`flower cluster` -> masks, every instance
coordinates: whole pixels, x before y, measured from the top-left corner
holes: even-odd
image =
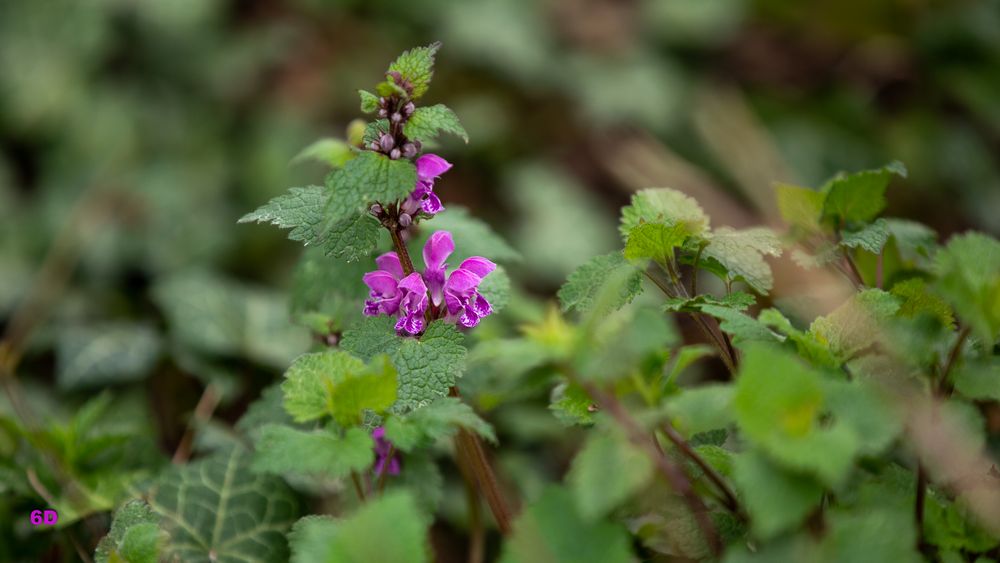
[[[401,333],[416,335],[423,331],[428,321],[440,318],[466,328],[475,327],[482,318],[492,313],[491,305],[478,290],[480,282],[497,267],[491,260],[477,256],[468,258],[449,274],[446,261],[456,248],[451,233],[447,231],[437,231],[431,235],[423,249],[425,268],[423,273],[414,272],[405,275],[397,252],[389,252],[375,259],[379,269],[363,275],[363,281],[370,289],[369,299],[365,301],[364,314],[371,316],[382,314],[398,317],[395,329]]]

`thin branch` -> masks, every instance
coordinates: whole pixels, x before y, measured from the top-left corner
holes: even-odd
[[[208,422],[211,418],[221,399],[221,397],[214,384],[209,384],[205,388],[196,406],[192,417],[189,421],[185,432],[172,458],[172,464],[184,464],[190,457],[198,427]]]
[[[361,482],[360,478],[356,470],[351,472],[351,477],[355,491],[359,501],[362,503],[366,502],[366,497]]]
[[[697,465],[723,496],[723,505],[731,512],[738,516],[743,517],[744,515],[736,495],[718,472],[700,456],[669,422],[661,427],[662,432],[679,451]]]
[[[485,541],[485,531],[482,519],[480,498],[476,484],[475,477],[471,474],[471,470],[463,461],[460,456],[456,461],[465,486],[467,507],[469,518],[469,528],[470,538],[469,542],[468,563],[482,563],[484,559]]]

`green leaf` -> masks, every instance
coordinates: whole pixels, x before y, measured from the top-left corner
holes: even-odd
[[[364,471],[375,461],[373,440],[365,429],[359,427],[349,428],[342,437],[328,429],[304,431],[281,425],[269,424],[261,429],[259,438],[255,442],[255,453],[251,468],[256,472],[281,474],[292,474],[338,478],[345,477],[353,471]]]
[[[580,515],[588,521],[600,518],[646,486],[653,474],[653,463],[642,450],[633,446],[622,433],[595,429],[590,432],[583,447],[574,459],[566,480],[576,500]]]
[[[937,253],[935,268],[938,278],[936,289],[954,308],[960,319],[973,328],[976,334],[987,343],[994,343],[1000,335],[1000,241],[981,233],[970,232],[965,234],[953,236],[945,247]]]
[[[510,298],[511,286],[510,278],[504,266],[498,265],[495,270],[482,280],[478,288],[479,292],[490,304],[494,313],[504,309],[508,303]]]
[[[442,230],[451,232],[457,248],[450,259],[457,263],[471,256],[478,255],[500,263],[517,261],[521,259],[520,253],[512,247],[485,222],[469,214],[468,210],[460,206],[449,206],[443,211],[435,215],[432,223],[428,224],[428,228],[423,229],[415,244],[417,248],[422,248],[428,239],[434,232]]]
[[[810,231],[820,231],[820,220],[826,195],[822,192],[803,187],[785,184],[776,184],[776,195],[779,212],[784,220],[789,224]]]
[[[312,185],[305,187],[293,187],[286,193],[272,199],[266,204],[240,218],[239,223],[259,222],[270,223],[282,229],[291,229],[288,235],[289,240],[301,241],[307,244],[316,244],[320,239],[326,227],[324,213],[330,195],[324,187]]]
[[[901,258],[906,263],[923,265],[929,261],[937,247],[937,233],[932,229],[918,222],[893,218],[887,218],[886,222],[891,235],[895,241]]]
[[[331,413],[330,392],[336,385],[354,375],[364,373],[365,363],[347,352],[329,350],[316,353],[305,354],[297,358],[285,373],[285,379],[281,387],[285,397],[284,406],[297,422],[304,422],[320,418]]]
[[[826,185],[826,196],[823,208],[823,217],[837,221],[854,222],[871,222],[886,206],[885,191],[893,174],[906,178],[906,170],[901,163],[894,162],[882,168],[839,176]]]
[[[389,67],[389,72],[398,72],[411,87],[411,98],[418,99],[425,93],[429,86],[433,73],[435,55],[441,45],[438,41],[425,47],[419,47],[408,50],[399,56]]]
[[[902,421],[895,411],[891,402],[875,384],[865,379],[857,379],[853,381],[835,380],[824,381],[824,390],[826,406],[838,424],[847,427],[854,435],[858,445],[858,452],[863,455],[878,455],[896,439],[902,431]]]
[[[332,191],[332,200],[335,206],[337,217],[349,217],[351,212],[360,213],[366,212],[369,204],[376,201],[386,204],[406,198],[413,189],[417,179],[415,165],[407,159],[392,159],[377,152],[365,150],[339,170],[333,171],[326,182]]]
[[[733,479],[740,493],[741,498],[751,517],[751,525],[755,534],[762,539],[768,539],[786,530],[797,526],[820,502],[823,491],[823,487],[807,476],[790,472],[771,462],[762,454],[756,451],[750,451],[736,456],[733,471]]]
[[[271,424],[292,425],[293,421],[283,406],[284,397],[279,383],[273,383],[263,390],[260,397],[249,405],[247,409],[234,426],[237,430],[255,440],[259,437],[261,429],[266,425]]]
[[[588,312],[594,304],[596,298],[607,280],[613,277],[616,272],[629,271],[628,276],[612,306],[617,309],[629,303],[641,292],[642,272],[627,261],[620,251],[592,258],[575,270],[560,289],[557,294],[564,312],[575,308],[580,313]]]
[[[954,326],[954,318],[951,307],[940,297],[931,293],[925,281],[919,278],[911,278],[895,284],[891,288],[890,293],[901,300],[897,314],[902,317],[912,318],[922,314],[928,314],[934,317],[944,326],[949,328]]]
[[[396,371],[386,355],[382,355],[373,359],[365,372],[357,375],[353,374],[335,383],[329,391],[330,408],[334,419],[340,425],[360,424],[366,410],[378,414],[384,413],[396,401],[398,384]]]
[[[841,360],[845,361],[874,344],[883,331],[883,323],[898,311],[899,300],[887,292],[877,289],[866,289],[854,295],[845,303],[826,316],[815,319],[810,326],[809,332],[819,342],[829,346],[830,350]]]
[[[320,335],[341,332],[355,321],[362,319],[363,301],[368,295],[368,288],[358,280],[373,267],[367,260],[350,262],[326,256],[321,248],[307,248],[300,258],[294,270],[291,289],[290,311],[295,321]]]
[[[593,400],[582,387],[563,383],[555,387],[552,392],[549,408],[557,419],[567,425],[589,425],[593,423],[593,414],[596,410]]]
[[[130,500],[115,512],[109,533],[99,542],[95,554],[95,562],[100,563],[107,563],[115,561],[123,561],[129,563],[156,563],[160,551],[166,539],[165,535],[159,528],[160,518],[147,503],[141,500]]]
[[[355,154],[350,144],[340,139],[332,138],[324,138],[316,141],[306,147],[295,156],[292,161],[294,163],[310,160],[324,164],[333,168],[338,168],[344,166],[346,162],[354,158]]]
[[[757,344],[746,348],[740,368],[733,405],[739,427],[750,441],[757,444],[776,460],[795,470],[811,472],[830,485],[837,485],[845,477],[859,446],[857,437],[846,424],[820,425],[821,416],[824,412],[824,387],[820,375],[786,352],[770,346]]]
[[[762,255],[780,256],[782,249],[780,241],[770,229],[759,227],[739,231],[724,227],[713,232],[708,238],[709,244],[703,249],[703,257],[708,259],[702,266],[718,274],[711,266],[710,259],[718,262],[726,272],[720,276],[725,280],[732,281],[743,281],[760,294],[767,294],[773,286],[773,276],[770,267],[764,259]]]
[[[955,389],[969,399],[978,400],[1000,401],[1000,358],[992,357],[987,360],[974,362],[968,360],[957,368],[953,377]]]
[[[454,397],[445,397],[436,400],[405,415],[388,417],[384,425],[387,439],[402,451],[411,451],[420,446],[428,445],[439,439],[453,436],[458,428],[465,428],[486,438],[493,442],[497,441],[492,427],[478,416],[471,407]]]
[[[428,542],[429,519],[420,511],[414,498],[406,491],[389,491],[367,503],[347,518],[337,519],[326,517],[308,516],[298,521],[289,535],[289,542],[292,552],[291,563],[422,563],[430,561],[430,546]]]
[[[774,343],[781,340],[777,335],[756,319],[738,311],[731,307],[708,304],[700,306],[700,310],[720,320],[720,328],[731,336],[734,345],[743,345],[750,342],[767,342]]]
[[[448,133],[458,136],[468,143],[469,137],[454,111],[442,104],[417,108],[404,125],[403,132],[405,136],[411,140],[416,140],[422,143],[435,140],[440,133]]]
[[[668,312],[699,312],[706,305],[730,308],[737,311],[744,311],[756,303],[756,298],[752,295],[744,292],[736,291],[721,297],[717,297],[709,294],[700,294],[689,298],[675,297],[666,299],[664,309]]]
[[[340,347],[358,357],[367,361],[379,354],[393,355],[403,343],[404,339],[398,336],[395,330],[395,319],[388,316],[376,316],[374,317],[366,317],[345,332],[340,343]]]
[[[158,333],[150,325],[130,323],[104,323],[92,325],[66,327],[59,331],[56,349],[59,388],[69,390],[136,381],[146,377],[160,355],[162,345]]]
[[[672,424],[682,433],[688,437],[704,432],[727,427],[734,422],[733,399],[735,390],[733,386],[728,384],[712,384],[690,389],[685,389],[679,394],[669,398],[665,406],[667,412],[670,416]]]
[[[358,90],[360,98],[360,108],[363,113],[371,113],[377,110],[379,106],[379,96],[365,90]]]
[[[525,510],[514,524],[514,532],[504,546],[501,563],[632,563],[636,560],[631,552],[629,535],[620,526],[603,521],[589,522],[579,515],[571,494],[564,489],[551,487],[543,492],[539,499]]]
[[[888,224],[885,219],[880,218],[872,222],[857,230],[843,232],[840,245],[849,248],[860,248],[873,254],[880,254],[890,235]]]
[[[626,240],[633,229],[643,222],[650,223],[660,223],[668,225],[683,224],[690,235],[699,236],[709,227],[709,219],[695,199],[679,191],[668,188],[656,188],[639,191],[631,197],[631,205],[622,208],[620,228],[621,236]]]
[[[220,563],[236,563],[244,561],[276,562],[287,561],[288,555],[284,534],[298,516],[298,504],[291,490],[278,478],[255,474],[249,469],[250,454],[237,446],[229,450],[182,466],[173,466],[158,480],[150,504],[162,518],[162,526],[171,537],[165,553],[167,560],[194,561],[216,561]]]
[[[918,563],[925,560],[917,549],[917,537],[914,527],[899,521],[901,515],[895,512],[876,508],[862,512],[834,511],[829,519],[829,526],[819,547],[818,560],[830,563],[854,563],[858,561],[889,561],[903,563]]]
[[[439,320],[431,323],[420,339],[406,338],[400,347],[392,356],[392,360],[398,372],[399,380],[398,400],[394,407],[396,412],[406,412],[428,404],[437,398],[445,396],[465,369],[466,351],[463,335],[452,325]]]
[[[674,259],[674,253],[675,249],[682,246],[688,236],[685,224],[681,223],[670,225],[659,223],[641,223],[628,233],[628,238],[624,251],[625,258],[630,260],[639,259],[651,259],[659,263],[664,264]]]

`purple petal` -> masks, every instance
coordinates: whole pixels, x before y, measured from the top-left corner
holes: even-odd
[[[412,193],[400,206],[400,213],[404,213],[408,214],[412,216],[417,213],[417,211],[421,209],[421,200],[415,197]]]
[[[398,280],[403,277],[403,271],[400,260],[396,252],[388,252],[376,258],[375,261],[380,270],[386,271],[393,275],[394,278]]]
[[[366,316],[377,316],[380,312],[378,303],[374,301],[370,300],[366,300],[364,305],[363,314]]]
[[[415,335],[421,332],[423,328],[423,319],[422,315],[411,314],[400,317],[395,325],[395,329],[399,332],[403,332]]]
[[[462,310],[463,306],[460,300],[454,295],[450,293],[445,293],[444,298],[447,310],[449,315],[455,315],[458,311]]]
[[[439,197],[432,192],[428,192],[422,201],[421,204],[423,211],[431,215],[441,212],[444,208]]]
[[[458,324],[465,328],[472,328],[479,324],[479,317],[471,306],[467,306],[461,316],[458,320]]]
[[[455,246],[450,232],[446,231],[436,231],[429,238],[423,249],[423,254],[426,271],[439,270],[444,268],[444,263],[454,250]]]
[[[363,281],[372,291],[380,296],[392,296],[396,294],[398,281],[393,275],[388,272],[381,270],[370,272],[363,275]]]
[[[481,281],[481,278],[469,270],[457,269],[450,274],[445,284],[445,293],[453,293],[460,297],[466,296],[472,291],[476,289]]]
[[[411,293],[420,294],[426,294],[427,288],[422,277],[419,273],[415,272],[398,281],[398,288]]]
[[[489,302],[482,295],[477,292],[474,299],[471,301],[471,305],[476,314],[481,318],[488,316],[492,313],[492,308]]]
[[[473,256],[465,260],[459,265],[459,269],[462,269],[470,271],[479,277],[484,278],[496,269],[496,264],[485,258],[477,256]]]
[[[439,156],[434,154],[425,154],[415,160],[418,178],[422,180],[431,180],[439,176],[451,168],[451,164]]]

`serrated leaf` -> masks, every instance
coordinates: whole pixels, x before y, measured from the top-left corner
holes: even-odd
[[[820,227],[819,223],[825,198],[825,193],[813,189],[786,184],[777,184],[775,188],[778,208],[781,216],[788,224],[802,228],[808,231],[817,231]]]
[[[668,188],[654,188],[640,191],[632,196],[631,205],[624,207],[621,216],[620,231],[623,239],[627,239],[632,230],[642,222],[651,223],[660,223],[668,225],[683,224],[690,235],[698,236],[708,229],[709,219],[695,199],[681,192]]]
[[[890,290],[890,293],[901,300],[897,314],[902,317],[912,318],[922,314],[928,314],[936,318],[944,327],[952,327],[954,323],[954,317],[950,306],[941,298],[930,291],[925,281],[919,278],[913,278],[894,284]]]
[[[454,397],[445,397],[436,400],[405,415],[388,417],[384,425],[386,438],[402,451],[411,451],[420,446],[430,444],[439,439],[453,436],[458,428],[465,428],[495,442],[496,438],[492,427],[478,416],[471,407]]]
[[[976,400],[1000,401],[1000,359],[992,357],[984,361],[967,361],[956,369],[953,378],[955,389],[965,397]]]
[[[377,142],[383,134],[390,132],[390,125],[388,119],[380,118],[366,124],[362,136],[362,145],[366,147],[370,146],[372,142]]]
[[[821,425],[820,420],[824,410],[825,396],[821,376],[788,353],[770,346],[757,344],[747,348],[743,356],[734,399],[734,409],[739,427],[750,441],[758,445],[773,458],[791,469],[812,473],[829,485],[836,485],[844,478],[859,447],[858,438],[846,424]]]
[[[442,104],[417,108],[404,125],[403,132],[405,136],[411,140],[416,140],[422,143],[435,140],[440,133],[448,133],[458,136],[468,143],[469,137],[454,111]]]
[[[591,398],[581,386],[562,383],[554,388],[551,394],[549,408],[557,419],[568,425],[589,425],[593,423],[596,406]]]
[[[166,558],[184,561],[216,561],[220,563],[239,563],[247,561],[276,562],[287,561],[288,555],[284,534],[298,516],[298,504],[291,490],[278,478],[255,474],[249,469],[250,454],[242,448],[234,447],[229,450],[185,465],[172,467],[158,480],[150,504],[162,518],[162,527],[171,536],[165,552]]]
[[[296,163],[309,160],[324,164],[330,167],[337,168],[344,166],[350,159],[354,158],[355,154],[350,144],[340,139],[332,138],[324,138],[316,141],[309,145],[301,151],[293,158],[292,162]]]
[[[729,334],[734,345],[741,345],[754,342],[764,342],[775,343],[781,340],[777,335],[761,322],[729,306],[723,306],[711,304],[700,305],[700,311],[719,319],[721,330]]]
[[[425,47],[419,47],[408,50],[399,56],[389,67],[389,72],[398,72],[406,82],[410,83],[412,90],[411,98],[415,99],[420,98],[428,89],[433,73],[435,55],[441,45],[438,41]]]
[[[333,171],[328,179],[327,184],[332,191],[332,199],[337,218],[351,216],[351,211],[358,213],[366,211],[369,204],[376,201],[386,204],[405,198],[414,188],[417,178],[415,165],[407,159],[392,160],[388,156],[372,151],[365,150],[339,170]]]
[[[663,264],[673,260],[675,249],[682,246],[688,236],[687,227],[683,222],[670,225],[659,223],[640,223],[628,233],[624,253],[625,259],[651,259],[659,263]]]
[[[335,385],[353,375],[364,373],[365,367],[364,362],[348,353],[340,351],[326,351],[301,355],[295,360],[285,373],[285,380],[281,386],[284,396],[285,409],[298,423],[317,419],[330,414],[330,391]]]
[[[514,531],[504,546],[501,563],[633,563],[635,559],[629,547],[629,536],[621,526],[602,521],[588,522],[579,515],[571,494],[564,489],[551,487],[544,491],[537,501],[527,508],[514,524]]]
[[[379,354],[387,354],[391,356],[396,352],[403,343],[403,339],[397,335],[394,326],[396,321],[392,317],[386,316],[376,316],[374,317],[366,317],[345,332],[340,343],[341,348],[366,361]]]
[[[826,316],[815,319],[810,326],[809,333],[819,342],[828,346],[833,354],[842,360],[846,360],[872,345],[882,332],[883,323],[898,311],[900,301],[890,294],[878,289],[866,289],[854,295],[845,303]]]
[[[727,427],[734,422],[733,399],[735,390],[732,385],[724,384],[713,384],[690,389],[686,389],[666,401],[665,409],[675,427],[686,436],[690,437],[700,433]]]
[[[321,248],[307,248],[296,265],[292,280],[290,310],[295,321],[321,335],[343,331],[355,322],[362,319],[363,301],[368,295],[368,288],[358,280],[372,267],[366,260],[349,262],[326,256]]]
[[[721,297],[705,294],[699,294],[690,298],[674,297],[665,299],[664,310],[668,312],[698,312],[706,305],[730,308],[739,311],[743,311],[756,304],[756,298],[752,295],[744,292],[736,291]]]
[[[886,218],[887,226],[895,242],[901,258],[904,262],[922,265],[932,257],[937,247],[937,233],[932,229],[918,222],[893,218]]]
[[[863,455],[878,455],[902,432],[902,422],[887,397],[872,383],[860,379],[853,381],[834,380],[824,382],[825,405],[837,422],[851,430],[857,439],[859,453]]]
[[[367,369],[360,374],[349,376],[335,383],[329,391],[330,409],[334,419],[339,425],[359,424],[366,412],[382,414],[396,401],[398,384],[396,371],[386,355],[382,355],[373,359]]]
[[[436,231],[442,230],[451,232],[456,243],[456,250],[449,260],[456,264],[469,257],[476,255],[485,257],[495,262],[513,262],[521,259],[520,253],[512,247],[485,222],[469,214],[468,210],[460,206],[449,206],[444,211],[435,215],[432,224],[433,228],[423,229],[415,243],[418,248],[422,248],[431,234]]]
[[[328,429],[304,431],[281,425],[269,424],[263,427],[255,444],[255,453],[251,467],[254,471],[281,475],[290,474],[336,478],[346,477],[353,471],[364,471],[375,461],[373,440],[365,429],[359,427],[349,428],[342,437]]]
[[[750,451],[736,457],[733,470],[733,479],[741,495],[742,500],[750,514],[752,528],[755,534],[762,539],[767,539],[799,524],[820,502],[823,488],[811,478],[787,471],[771,462],[759,452]]]
[[[363,113],[371,113],[377,110],[379,106],[379,96],[365,90],[357,90],[360,98],[360,108]]]
[[[324,213],[330,195],[324,187],[312,185],[312,186],[290,188],[288,192],[272,199],[266,204],[240,218],[239,223],[255,222],[272,224],[282,229],[291,229],[288,235],[289,240],[301,241],[307,244],[317,244],[326,228]]]
[[[159,356],[162,344],[158,334],[150,325],[130,323],[102,323],[92,325],[67,327],[59,331],[56,349],[59,387],[67,390],[136,381],[145,377]]]
[[[510,299],[511,285],[510,278],[504,266],[498,265],[496,269],[483,279],[478,288],[479,293],[490,303],[494,313],[501,311],[506,307]]]
[[[428,518],[420,511],[414,498],[406,491],[388,491],[383,495],[368,502],[347,518],[335,519],[327,517],[309,516],[298,521],[289,535],[293,563],[424,563],[429,561],[430,547],[428,543]]]
[[[594,304],[595,299],[607,280],[620,271],[631,271],[612,306],[616,308],[630,303],[641,290],[642,272],[628,262],[620,251],[592,258],[575,270],[560,289],[557,294],[564,312],[574,309],[582,313],[589,311]]]
[[[893,174],[906,178],[906,171],[901,163],[895,162],[882,168],[843,175],[832,180],[826,187],[826,195],[823,208],[823,217],[837,221],[854,222],[871,222],[886,206],[885,191]]]
[[[100,563],[109,563],[113,561],[124,561],[128,563],[155,563],[160,549],[166,538],[159,528],[160,518],[147,503],[141,500],[130,500],[115,512],[110,531],[98,544],[95,554],[95,562]],[[151,546],[149,539],[154,540]]]
[[[994,343],[1000,335],[1000,241],[981,233],[970,232],[952,237],[944,248],[936,254],[935,268],[938,278],[935,288],[954,308],[960,319],[973,328],[978,336],[988,343]]]
[[[573,461],[567,476],[567,483],[576,500],[580,515],[587,520],[593,520],[603,516],[647,485],[653,473],[653,463],[642,450],[633,445],[621,433],[604,430],[592,430],[582,448]]]
[[[728,281],[743,281],[760,294],[767,294],[773,286],[773,275],[770,267],[763,258],[764,255],[779,256],[782,251],[781,242],[771,230],[763,227],[752,228],[739,231],[724,227],[715,231],[708,236],[709,244],[703,249],[704,267],[718,274],[711,266],[710,260],[718,262],[726,272],[719,276]]]
[[[398,399],[392,410],[402,413],[419,408],[440,397],[446,396],[449,390],[464,371],[467,350],[464,345],[464,337],[454,326],[439,320],[431,323],[419,340],[414,338],[406,338],[400,347],[392,356],[392,361],[398,372],[399,382]]]
[[[872,222],[857,230],[843,232],[840,245],[849,248],[860,248],[874,254],[880,254],[890,235],[888,224],[885,219],[880,218]]]

